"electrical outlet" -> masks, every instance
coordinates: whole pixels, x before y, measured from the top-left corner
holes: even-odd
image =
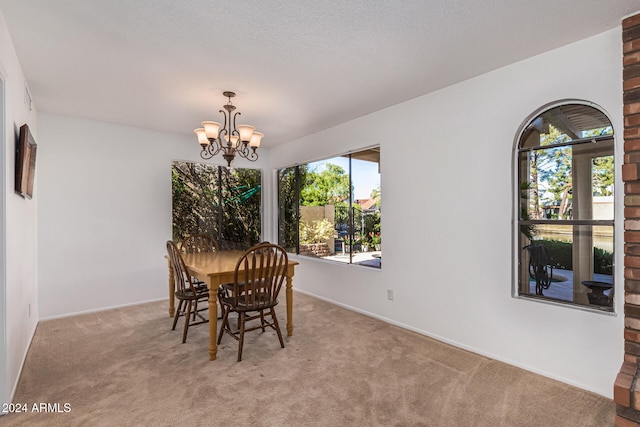
[[[387,289],[387,299],[390,300],[394,300],[394,294],[393,289]]]

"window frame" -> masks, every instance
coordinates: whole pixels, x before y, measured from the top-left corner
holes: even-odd
[[[276,206],[278,206],[275,222],[277,233],[278,244],[286,248],[289,253],[307,258],[340,264],[360,266],[354,259],[354,251],[352,247],[348,253],[348,262],[322,257],[309,256],[301,253],[300,225],[302,220],[301,203],[302,199],[301,194],[304,187],[299,169],[317,163],[333,159],[344,157],[347,162],[345,173],[348,177],[349,186],[348,207],[348,221],[349,237],[353,238],[355,234],[354,219],[354,208],[357,204],[355,198],[355,189],[353,183],[353,175],[354,171],[353,160],[359,160],[354,155],[372,150],[380,152],[380,144],[348,151],[341,154],[331,155],[302,163],[297,163],[293,165],[279,167],[275,169],[276,189]],[[293,198],[296,204],[295,215],[295,243],[285,244],[284,240],[288,240],[285,234],[287,226],[281,220],[283,211],[287,211],[289,207],[281,205],[281,174],[288,169],[294,169],[295,179],[295,194]],[[380,217],[378,224],[378,235],[381,239],[381,202],[379,200],[377,213]],[[372,270],[381,270],[381,261],[379,266],[375,267],[369,266],[363,267]],[[381,174],[379,171],[380,181],[378,188],[381,188]],[[378,158],[378,171],[380,161]],[[292,248],[296,252],[291,252]]]
[[[184,236],[179,233],[181,232],[186,235],[196,233],[210,234],[216,241],[222,250],[231,249],[244,250],[263,240],[265,219],[264,212],[264,171],[260,168],[245,167],[241,168],[229,168],[225,166],[190,160],[172,160],[170,166],[172,177],[172,197],[171,216],[172,226],[171,232],[173,241],[181,241]],[[198,220],[198,226],[187,230],[177,230],[175,226],[175,206],[173,177],[174,169],[179,164],[192,164],[196,167],[207,168],[211,170],[213,179],[212,184],[216,188],[211,201],[216,207],[214,215],[210,216],[209,224],[214,230],[208,230],[209,227],[203,227],[204,223]],[[255,202],[257,206],[258,224],[257,236],[246,241],[232,240],[225,232],[224,214],[233,215],[234,205],[224,207],[220,201],[224,199],[224,192],[230,190],[225,185],[225,172],[236,176],[237,171],[248,171],[259,175],[259,183],[256,191],[259,195],[259,200]],[[252,198],[256,193],[248,195]],[[191,208],[193,212],[197,208]],[[245,195],[241,193],[238,197]]]
[[[616,131],[609,114],[601,107],[593,102],[577,99],[563,99],[546,104],[533,111],[520,125],[515,135],[512,153],[512,249],[512,297],[516,298],[609,315],[616,315],[615,292],[617,278],[615,273],[616,221],[615,190],[618,174],[616,167]],[[587,305],[572,301],[565,301],[560,299],[521,292],[521,281],[523,257],[524,250],[522,246],[523,236],[521,229],[521,225],[570,225],[574,227],[586,226],[593,227],[602,226],[611,227],[612,235],[612,269],[611,274],[613,298],[612,306],[603,308],[596,305]],[[611,150],[609,155],[613,157],[614,162],[613,171],[613,212],[612,219],[594,219],[592,211],[589,219],[535,219],[531,220],[521,219],[522,189],[520,185],[521,177],[521,153],[529,151],[542,150],[559,147],[572,147],[594,142],[611,141]],[[596,110],[606,117],[612,130],[611,134],[574,139],[565,142],[521,148],[525,133],[535,119],[556,108],[567,105],[582,105]],[[573,178],[573,161],[570,174]],[[601,156],[591,156],[591,161]],[[592,243],[591,252],[596,246]],[[571,239],[572,247],[576,243]],[[581,267],[572,267],[573,270]]]

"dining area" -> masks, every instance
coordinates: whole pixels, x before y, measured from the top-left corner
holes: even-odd
[[[285,345],[275,309],[278,304],[281,291],[285,292],[286,306],[286,333],[289,338],[293,335],[293,278],[297,261],[289,259],[287,252],[279,245],[268,242],[257,243],[244,250],[221,250],[211,235],[197,233],[187,235],[179,244],[171,240],[167,241],[168,293],[168,314],[173,320],[172,330],[175,330],[180,318],[184,319],[182,343],[187,341],[189,327],[208,323],[209,335],[208,355],[211,361],[216,360],[220,343],[225,333],[238,341],[238,362],[242,359],[244,333],[256,330],[265,331],[267,326],[276,331],[282,349]],[[237,313],[237,321],[230,318],[233,313]]]

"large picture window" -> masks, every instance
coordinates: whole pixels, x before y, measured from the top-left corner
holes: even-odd
[[[280,169],[278,177],[279,221],[279,244],[292,253],[377,268],[381,268],[382,254],[380,172],[380,149],[377,147],[297,166]]]
[[[214,166],[200,163],[182,162],[172,162],[172,216],[174,241],[182,241],[187,234],[209,234],[218,242],[220,249],[246,249],[261,241],[261,171],[253,169],[232,169],[221,166]]]
[[[518,224],[518,295],[587,307],[603,311],[613,311],[614,185],[614,142],[611,122],[604,113],[590,104],[577,102],[562,104],[546,109],[523,126],[517,149],[518,172],[517,179],[519,215]]]

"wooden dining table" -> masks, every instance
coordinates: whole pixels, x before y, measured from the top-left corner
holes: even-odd
[[[228,250],[230,251],[207,252],[182,254],[186,266],[193,276],[207,284],[209,291],[208,309],[210,342],[208,351],[211,360],[215,360],[217,353],[217,323],[218,313],[217,292],[220,285],[229,283],[233,283],[236,265],[244,251]],[[292,336],[293,332],[292,309],[293,300],[292,281],[295,266],[299,264],[297,261],[289,260],[286,272],[286,288],[285,286],[287,319],[286,327],[288,336]],[[169,316],[173,317],[175,313],[175,283],[173,269],[169,260],[168,264],[169,274]]]

